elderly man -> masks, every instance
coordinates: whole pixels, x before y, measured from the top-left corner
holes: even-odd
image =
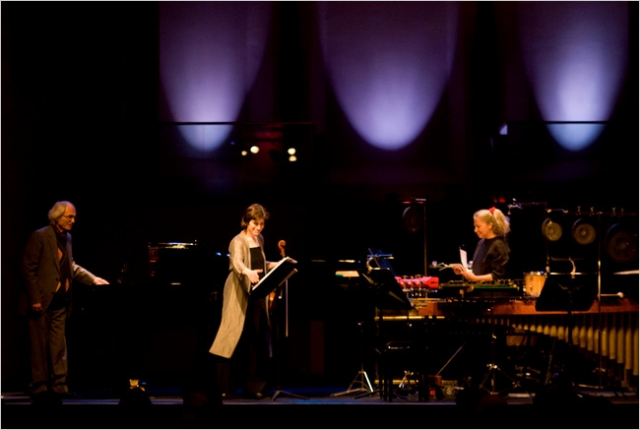
[[[76,220],[76,207],[68,201],[55,202],[48,214],[50,224],[33,232],[29,237],[23,257],[22,270],[26,282],[23,297],[20,304],[21,312],[27,316],[30,345],[31,375],[30,391],[34,399],[43,394],[63,395],[68,393],[67,380],[67,353],[65,331],[65,324],[70,308],[73,281],[88,284],[109,284],[106,280],[96,276],[75,263],[72,254],[71,230]]]

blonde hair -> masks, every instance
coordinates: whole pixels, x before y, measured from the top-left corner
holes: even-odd
[[[483,222],[487,224],[492,223],[492,232],[498,236],[503,236],[510,232],[510,226],[509,221],[501,210],[493,207],[488,209],[482,209],[475,212],[474,217],[479,219]]]

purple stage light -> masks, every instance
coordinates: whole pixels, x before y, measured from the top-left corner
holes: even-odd
[[[375,147],[391,150],[403,148],[410,143],[421,133],[433,114],[448,82],[452,65],[457,32],[458,6],[456,2],[325,2],[318,5],[318,17],[325,64],[339,103],[350,123],[363,139]]]
[[[214,150],[222,143],[226,140],[233,130],[233,126],[229,124],[187,124],[185,125],[178,125],[177,128],[182,136],[189,145],[191,147],[204,153]]]
[[[624,2],[519,2],[518,7],[520,42],[525,68],[544,121],[577,122],[576,124],[550,124],[548,129],[557,142],[566,149],[577,151],[587,147],[596,140],[604,128],[602,124],[579,123],[609,120],[625,79],[628,57],[628,4]]]
[[[236,121],[248,89],[252,86],[264,54],[270,18],[270,4],[266,2],[160,2],[160,78],[167,104],[167,111],[162,120],[180,122],[231,122]],[[183,135],[190,145],[205,151],[213,150],[223,143],[231,131],[231,126],[208,127],[195,125],[181,128]]]
[[[555,140],[561,144],[565,148],[572,151],[578,151],[587,147],[597,139],[605,129],[605,124],[599,123],[549,123],[545,126]]]

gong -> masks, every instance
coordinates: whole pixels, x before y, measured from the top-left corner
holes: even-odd
[[[608,230],[605,237],[604,248],[611,261],[617,264],[626,264],[638,261],[638,234],[637,230],[633,231],[621,222],[612,225]]]
[[[572,234],[573,238],[577,244],[582,245],[588,245],[594,242],[596,238],[596,230],[594,226],[586,219],[578,218],[574,223],[572,229]]]
[[[550,218],[544,220],[542,227],[542,233],[545,238],[549,241],[553,242],[558,241],[562,237],[563,231],[562,227],[559,223],[555,221]]]
[[[404,209],[403,214],[403,218],[404,224],[407,230],[412,233],[419,231],[422,225],[422,214],[420,209],[416,205],[411,205]]]

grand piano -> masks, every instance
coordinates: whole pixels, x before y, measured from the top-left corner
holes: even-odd
[[[187,379],[197,377],[220,321],[223,284],[228,272],[228,256],[197,243],[162,242],[149,244],[138,257],[125,263],[116,282],[106,286],[80,286],[74,289],[74,311],[68,325],[70,341],[70,378],[75,387],[118,389],[128,387],[129,379],[140,379],[156,386],[181,386]]]

